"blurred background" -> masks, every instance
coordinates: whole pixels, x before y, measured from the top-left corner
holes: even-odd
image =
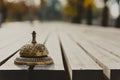
[[[29,20],[31,22],[35,20],[39,20],[40,22],[53,21],[62,21],[67,22],[80,24],[97,25],[102,25],[103,27],[107,27],[107,26],[111,27],[115,27],[119,28],[120,26],[120,0],[0,0],[0,24],[5,23],[3,22],[20,21],[27,21]]]

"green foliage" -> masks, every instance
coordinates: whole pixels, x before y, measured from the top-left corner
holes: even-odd
[[[84,10],[85,9],[90,5],[93,5],[94,0],[67,0],[68,2],[63,9],[63,13],[65,16],[72,17],[79,15],[81,12],[81,16],[83,14],[83,10],[80,9],[81,6]],[[79,14],[79,12],[80,12],[80,13]]]
[[[77,11],[76,13],[77,9],[73,7],[68,4],[64,7],[63,12],[63,14],[69,17],[75,17],[73,16],[77,15]]]

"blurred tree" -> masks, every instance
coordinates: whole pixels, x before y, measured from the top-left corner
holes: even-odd
[[[76,14],[77,16],[76,8],[72,7],[71,5],[67,4],[63,9],[63,11],[62,11],[65,16],[71,18],[75,16]]]
[[[31,24],[33,24],[33,20],[35,19],[37,11],[37,8],[34,6],[29,6],[28,9],[28,18]]]
[[[2,12],[3,4],[3,0],[0,0],[0,12]]]
[[[65,14],[72,18],[72,22],[75,23],[81,23],[84,10],[84,1],[86,0],[67,0],[68,2],[66,6],[65,6],[63,11],[64,11]]]
[[[93,9],[92,9],[94,4],[94,0],[85,0],[84,5],[87,11],[86,12],[87,16],[86,14],[86,20],[88,25],[92,25],[93,13]]]
[[[104,3],[105,5],[103,9],[102,18],[102,26],[108,26],[109,18],[109,10],[106,3],[107,3],[108,0],[104,0]]]
[[[48,15],[49,18],[53,20],[57,19],[61,17],[60,10],[59,12],[60,2],[57,0],[51,0],[51,4],[48,8],[50,13]]]
[[[39,20],[43,21],[46,20],[60,20],[61,18],[60,5],[60,4],[59,0],[41,0],[41,2],[40,0],[41,4],[38,12]]]
[[[120,28],[120,0],[116,0],[118,4],[119,8],[119,15],[117,19],[116,20],[116,27]]]
[[[73,4],[75,5],[73,7],[75,7],[76,8],[76,15],[73,17],[72,21],[73,23],[81,23],[82,21],[83,12],[84,12],[84,0],[81,0],[81,1],[80,0],[74,0],[74,3]],[[73,1],[73,0],[72,0]],[[72,5],[71,6],[72,6]]]
[[[6,22],[5,21],[7,17],[7,8],[4,2],[4,0],[0,0],[0,12],[2,15],[2,22]]]
[[[22,0],[21,2],[15,3],[8,3],[10,2],[7,3],[8,11],[8,15],[13,17],[10,17],[19,21],[22,21],[23,20],[23,16],[24,18],[28,13],[28,8]]]
[[[72,18],[72,22],[75,23],[81,23],[83,17],[85,16],[84,13],[86,10],[86,20],[88,25],[92,25],[93,11],[94,4],[94,0],[67,0],[68,2],[68,4],[64,7],[63,14],[67,15],[67,16]]]
[[[89,5],[87,9],[87,18],[86,16],[87,20],[87,24],[89,25],[92,25],[93,13],[92,9],[92,5]]]
[[[47,6],[45,0],[41,0],[40,3],[41,1],[40,5],[39,16],[39,20],[43,21],[46,20],[47,16]]]

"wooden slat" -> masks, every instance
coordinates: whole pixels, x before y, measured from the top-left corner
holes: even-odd
[[[113,46],[114,47],[118,47],[116,48],[120,47],[120,43],[112,39],[107,38],[103,36],[97,35],[91,35],[93,34],[90,35],[83,33],[82,34],[89,36],[90,39],[97,40],[98,41],[99,40],[104,43],[106,43]]]
[[[2,65],[5,60],[6,62],[7,58],[8,58],[17,52],[20,48],[21,47],[27,42],[30,41],[31,37],[30,33],[29,35],[27,34],[26,33],[26,37],[21,37],[21,40],[20,40],[16,42],[15,42],[7,47],[2,49],[0,49],[0,56],[3,56],[1,57],[0,58],[0,65]]]
[[[0,50],[0,57],[1,55],[0,60],[0,66],[10,57],[16,53],[26,42],[30,41],[31,35],[28,35],[28,37],[26,37],[18,42],[13,44],[13,45],[10,46],[6,48]]]
[[[19,52],[11,58],[5,63],[1,66],[0,67],[0,79],[5,80],[32,80],[31,77],[31,70],[29,66],[22,65],[20,66],[14,64],[14,61],[16,57],[19,57]],[[41,35],[37,35],[38,39],[37,37],[38,42],[43,43],[44,43],[45,39],[46,40],[48,33],[49,32],[43,32]],[[24,42],[24,41],[20,43],[22,44],[27,44]],[[38,32],[38,34],[42,33],[40,32]],[[32,43],[30,42],[32,41],[28,42],[26,43]]]
[[[0,33],[0,45],[1,43],[0,48],[0,57],[1,55],[0,60],[0,66],[7,60],[16,53],[19,49],[21,47],[25,44],[23,43],[29,42],[27,41],[31,39],[31,38],[32,27],[28,26],[30,25],[25,23],[20,22],[22,23],[17,23],[13,22],[15,23],[9,23],[5,25],[7,26],[2,26],[4,27],[0,29],[1,30]]]
[[[26,66],[18,66],[14,64],[14,62],[15,58],[19,56],[18,52],[17,54],[12,57],[12,58],[7,61],[7,63],[6,63],[0,67],[0,79],[3,80],[28,80],[28,68],[30,67]]]
[[[1,57],[0,58],[0,65],[1,65],[12,56],[17,52],[18,52],[18,51],[20,48],[21,47],[27,42],[31,40],[32,37],[31,34],[34,29],[37,33],[37,36],[41,37],[39,38],[41,39],[37,41],[42,43],[43,41],[44,43],[44,39],[47,37],[45,36],[47,34],[48,34],[49,31],[46,31],[44,27],[43,26],[39,26],[31,27],[29,24],[25,23],[12,23],[7,25],[9,26],[6,30],[6,28],[1,31],[2,34],[0,34],[2,39],[1,40],[0,44],[2,44],[4,45],[0,45],[1,46],[0,51],[0,56],[3,56]],[[12,27],[10,28],[10,32],[7,32],[9,27]],[[45,35],[44,35],[40,35],[43,33],[42,32],[44,32]],[[15,31],[11,31],[12,29]],[[7,36],[4,37],[4,35],[5,35]],[[8,36],[13,35],[10,37]],[[42,40],[41,38],[42,36]],[[5,42],[4,40],[5,38]],[[3,34],[3,37],[2,35]]]
[[[102,70],[95,62],[96,61],[91,60],[93,59],[89,57],[84,51],[85,50],[83,50],[73,41],[65,34],[61,33],[58,34],[60,34],[60,38],[64,54],[65,57],[67,61],[68,67],[70,71],[71,73],[72,71],[71,76],[72,80],[101,80],[103,79]]]
[[[119,42],[120,38],[118,36],[120,33],[118,29],[114,29],[110,28],[112,29],[106,28],[108,29],[104,28],[92,27],[92,25],[90,29],[89,26],[87,26],[85,27],[84,25],[85,28],[78,27],[76,28],[72,26],[70,30],[75,32],[71,32],[74,33],[81,34],[79,36],[83,35],[84,36],[92,42],[99,46],[100,47],[106,50],[111,54],[116,55],[114,56],[120,57],[120,53],[119,55],[120,51],[120,48],[119,50],[120,44]]]
[[[91,33],[91,36],[95,36],[100,37],[109,41],[115,42],[113,43],[119,42],[119,40],[120,40],[118,36],[120,35],[120,34],[116,34],[111,32],[107,32],[106,30],[106,32],[98,31],[88,31],[89,36]],[[86,33],[85,32],[85,34],[86,34]]]
[[[83,32],[81,33],[86,34],[90,36],[90,33],[93,37],[94,35],[99,36],[104,36],[105,39],[109,39],[109,42],[111,40],[116,42],[117,43],[118,42],[119,43],[120,38],[118,37],[120,34],[120,33],[119,29],[108,27],[110,28],[106,28],[99,26],[90,26],[86,25],[72,24],[67,24],[66,27],[62,26],[61,26],[63,30],[69,30],[79,32]]]
[[[117,57],[104,50],[89,42],[89,40],[87,40],[82,36],[83,35],[79,36],[76,34],[72,35],[74,34],[70,34],[77,43],[86,51],[88,55],[96,61],[103,69],[104,73],[108,79],[113,80],[118,80],[113,78],[113,77],[117,77],[119,80],[120,78],[118,75],[111,74],[114,73],[114,70],[116,73],[116,71],[120,73],[119,68],[120,70],[120,59]]]
[[[0,29],[0,42],[1,46],[0,44],[0,49],[6,48],[12,45],[13,44],[19,42],[17,41],[24,39],[22,38],[28,35],[26,34],[30,34],[31,31],[32,33],[32,27],[29,26],[29,24],[24,23],[20,22],[22,23],[10,23],[5,26],[2,26],[4,27]]]
[[[34,79],[35,80],[41,79],[42,80],[62,80],[60,79],[64,80],[68,80],[67,77],[67,75],[65,71],[62,58],[60,46],[58,38],[56,34],[57,33],[52,33],[45,44],[49,52],[49,56],[52,57],[52,58],[54,62],[54,64],[48,66],[44,66],[42,67],[36,66],[34,67],[34,71],[32,72],[32,76]]]
[[[83,36],[89,40],[94,44],[101,48],[106,50],[107,51],[111,54],[116,55],[114,56],[120,57],[120,53],[119,55],[120,52],[119,46],[120,47],[118,44],[117,46],[115,45],[120,43],[118,42],[115,43],[117,44],[109,42],[109,40],[106,40],[94,37],[81,33],[77,33],[81,35],[80,36],[82,35]],[[99,35],[98,34],[98,36],[99,36]]]
[[[99,37],[100,41],[104,41],[106,44],[106,42],[112,45],[113,46],[120,47],[120,42],[119,44],[120,38],[118,36],[120,35],[120,31],[119,33],[117,29],[101,28],[99,29],[98,27],[98,29],[94,27],[94,28],[81,29],[77,29],[76,28],[77,32],[82,32],[79,34],[83,33],[85,35],[90,38],[97,39],[98,39]],[[80,31],[78,31],[78,30],[79,30]]]

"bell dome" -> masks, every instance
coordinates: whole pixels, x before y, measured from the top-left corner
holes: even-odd
[[[20,56],[23,57],[38,57],[47,56],[48,55],[48,51],[46,47],[42,44],[28,44],[24,45],[21,49],[20,47]]]
[[[20,65],[45,65],[52,64],[53,63],[52,58],[48,56],[48,52],[49,53],[47,49],[44,44],[37,44],[36,39],[36,33],[37,32],[33,31],[32,36],[32,43],[31,44],[27,44],[20,48],[20,53],[19,51],[20,57],[16,58],[14,62],[15,64]]]

